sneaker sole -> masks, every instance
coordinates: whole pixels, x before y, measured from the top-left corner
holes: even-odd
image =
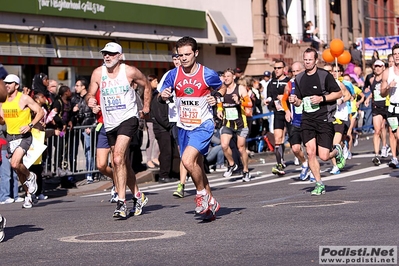
[[[127,217],[125,214],[124,216],[119,213],[116,214],[115,212],[113,215],[113,218],[118,219],[126,219]]]
[[[230,173],[226,175],[226,171],[224,175],[223,173],[223,177],[230,177],[234,174],[232,173],[237,170],[238,169],[238,165],[236,163],[234,167],[231,172],[231,173]]]
[[[0,241],[1,242],[4,240],[5,236],[4,229],[6,226],[6,218],[4,217],[2,217],[2,222],[3,224],[1,228],[0,229],[1,234]]]
[[[180,198],[184,198],[184,195],[179,193],[180,192],[175,191],[173,194],[173,196]]]
[[[322,192],[317,194],[312,194],[311,192],[311,196],[318,196],[326,194],[325,193],[325,191]]]
[[[220,205],[217,201],[217,206],[215,210],[214,211],[213,213],[209,208],[206,212],[205,214],[205,218],[204,216],[203,221],[207,221],[207,222],[216,220],[216,212],[219,211],[220,207]]]

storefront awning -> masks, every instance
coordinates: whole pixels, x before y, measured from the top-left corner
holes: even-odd
[[[219,11],[208,10],[207,13],[213,24],[219,33],[220,35],[220,39],[218,36],[219,43],[235,43],[237,42],[237,38],[232,29],[221,12]]]

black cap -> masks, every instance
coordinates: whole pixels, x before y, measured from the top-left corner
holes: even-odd
[[[235,73],[243,73],[243,71],[239,68],[238,67],[234,69]]]

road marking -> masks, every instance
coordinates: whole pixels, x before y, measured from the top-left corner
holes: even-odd
[[[296,167],[291,170],[295,172],[291,172],[282,177],[279,177],[273,174],[262,174],[266,171],[253,171],[253,177],[251,181],[247,183],[242,183],[241,175],[235,175],[231,177],[225,177],[221,176],[222,173],[208,175],[210,181],[211,187],[216,187],[229,185],[233,188],[251,187],[261,185],[268,184],[290,180],[297,180],[301,167]],[[389,168],[389,166],[384,164],[378,167],[374,166],[356,170],[352,170],[336,175],[330,175],[322,178],[323,181],[327,181],[339,179],[352,176],[357,176],[366,173],[376,171],[381,171],[382,169]],[[161,191],[175,191],[178,181],[173,183],[156,184],[144,186],[140,186],[140,190],[146,193]],[[363,179],[366,181],[374,181],[391,177],[386,175],[378,177],[371,177]],[[82,197],[93,197],[109,195],[109,192],[102,192],[100,193],[85,195],[80,196]],[[195,189],[194,185],[191,179],[186,182],[185,191]],[[308,185],[312,183],[309,181],[296,181],[288,184],[301,185],[303,184]],[[329,168],[324,169],[320,172],[325,172],[329,170]],[[361,182],[362,179],[357,179],[360,180],[354,182]],[[125,190],[129,194],[131,190]],[[268,178],[272,177],[272,179]]]
[[[277,203],[273,204],[268,204],[261,207],[274,207],[282,205],[293,205],[290,207],[301,208],[305,208],[324,207],[340,205],[355,203],[358,203],[358,201],[331,200],[327,201],[323,200],[319,202],[316,202],[316,205],[314,204],[315,202],[307,201],[286,202]],[[304,203],[303,204],[303,205],[300,204]]]
[[[106,243],[125,242],[129,242],[146,240],[157,239],[163,239],[183,236],[187,233],[180,231],[165,230],[163,231],[135,231],[113,232],[106,232],[86,234],[59,238],[58,240],[63,242],[84,243]],[[154,234],[155,236],[146,237],[130,238],[125,238],[128,233],[137,233],[138,235],[143,234]],[[122,239],[112,239],[110,240],[104,239],[106,235],[112,235],[116,235],[120,234]],[[97,234],[101,238],[97,240],[95,239],[78,239],[81,238],[91,238],[96,237]]]
[[[375,166],[352,171],[346,172],[339,174],[326,177],[322,177],[323,182],[326,181],[334,180],[343,178],[355,175],[360,175],[358,174],[366,173],[374,171],[378,171],[385,168],[389,168],[389,166],[387,165],[381,165],[378,167]],[[296,184],[294,185],[303,184],[309,184],[312,182],[308,181],[301,181],[303,182],[299,182],[289,183],[292,184]]]
[[[358,179],[350,181],[351,182],[366,182],[380,180],[390,178],[394,177],[393,176],[387,175],[382,175],[378,176],[370,177],[368,178]]]

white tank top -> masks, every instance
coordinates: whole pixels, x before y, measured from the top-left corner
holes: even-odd
[[[138,117],[138,110],[136,100],[136,95],[127,78],[126,73],[125,64],[121,63],[119,69],[119,73],[115,79],[111,79],[108,75],[107,70],[105,65],[102,66],[102,74],[100,88],[100,103],[104,121],[105,130],[109,131],[119,126],[122,122],[134,117]]]
[[[393,66],[389,68],[389,72],[387,81],[388,85],[394,80],[395,80],[397,84],[396,87],[392,88],[390,88],[389,92],[390,98],[390,102],[395,104],[399,103],[399,92],[397,89],[399,85],[399,76],[395,74],[394,70],[394,66]]]

